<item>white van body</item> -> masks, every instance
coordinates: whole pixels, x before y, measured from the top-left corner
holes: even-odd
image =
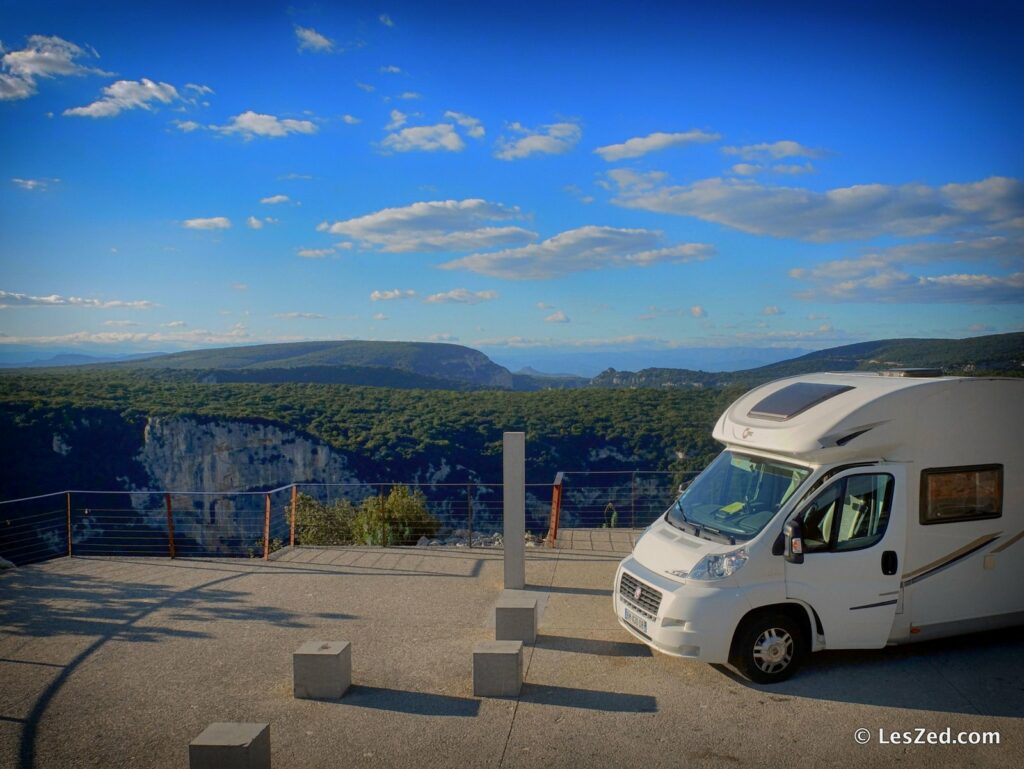
[[[736,662],[738,638],[751,630],[755,662],[786,654],[770,626],[759,632],[754,617],[789,617],[798,627],[785,623],[799,652],[833,649],[872,648],[1024,623],[1024,380],[927,376],[911,371],[803,375],[766,384],[743,395],[719,418],[712,436],[726,447],[722,455],[687,487],[673,507],[644,533],[617,571],[612,599],[620,624],[643,642],[664,653],[715,663]],[[795,520],[802,538],[791,546],[803,555],[783,554],[784,526]],[[780,680],[790,671],[772,669],[769,660],[760,666],[763,681]],[[730,497],[722,477],[748,487]],[[757,494],[773,499],[775,504],[758,504]]]

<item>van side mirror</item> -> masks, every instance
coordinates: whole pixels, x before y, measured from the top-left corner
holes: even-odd
[[[677,491],[680,495],[685,492],[692,482],[692,479],[679,483]]]
[[[802,533],[802,524],[799,519],[792,519],[785,524],[784,531],[784,538],[785,542],[784,555],[786,561],[795,564],[802,564],[804,561],[804,555]]]

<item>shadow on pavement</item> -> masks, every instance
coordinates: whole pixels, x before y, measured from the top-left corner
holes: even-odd
[[[458,717],[474,717],[478,715],[480,707],[480,700],[436,694],[357,685],[353,685],[346,694],[340,704],[416,715]]]
[[[554,686],[529,683],[524,683],[520,697],[520,702],[547,705],[551,705],[600,711],[629,713],[646,712],[657,712],[657,699],[652,696]]]
[[[536,647],[550,650],[616,657],[649,657],[653,656],[651,649],[644,644],[625,642],[562,636],[538,635],[536,641]]]
[[[788,681],[769,686],[751,683],[724,666],[713,666],[743,686],[776,697],[799,697],[905,709],[1009,717],[1024,717],[1024,626],[876,650],[854,651],[828,651],[812,654],[805,666]]]

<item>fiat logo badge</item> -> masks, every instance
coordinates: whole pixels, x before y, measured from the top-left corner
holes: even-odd
[[[634,598],[638,601],[640,600],[642,593],[642,588],[638,585],[634,591]]]

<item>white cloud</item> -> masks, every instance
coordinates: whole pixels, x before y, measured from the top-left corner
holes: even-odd
[[[1004,304],[1024,302],[1021,268],[1024,264],[1024,238],[998,236],[951,242],[928,242],[911,244],[866,252],[855,257],[822,262],[811,267],[790,269],[789,275],[807,286],[795,294],[802,300],[841,302],[966,303]],[[987,271],[937,273],[936,266],[944,262],[989,264]]]
[[[260,199],[260,204],[275,205],[285,203],[290,201],[289,195],[277,194]]]
[[[666,347],[671,345],[665,340],[641,335],[627,335],[618,337],[573,339],[533,338],[516,336],[491,338],[475,340],[470,344],[475,347],[488,347],[525,349],[534,348],[589,348],[646,346],[657,347]]]
[[[81,331],[63,335],[27,337],[7,336],[0,334],[0,344],[74,345],[79,344],[101,344],[105,345],[118,344],[174,344],[194,347],[198,345],[235,345],[243,343],[297,341],[298,337],[278,336],[256,336],[250,333],[244,324],[239,323],[227,329],[216,331],[206,329],[180,330],[157,332],[143,332],[113,331],[95,332]]]
[[[128,320],[106,320],[101,324],[108,327],[139,327],[141,324],[137,322]]]
[[[580,202],[588,205],[594,202],[594,196],[587,194],[577,185],[572,184],[568,184],[563,187],[563,190],[578,199]]]
[[[55,178],[37,179],[33,179],[11,178],[12,183],[23,189],[31,191],[46,191],[50,184],[60,183],[60,179]]]
[[[399,129],[406,124],[408,117],[406,114],[394,108],[390,113],[390,122],[385,126],[385,130],[392,131]]]
[[[453,121],[463,128],[470,137],[476,139],[483,139],[485,135],[485,129],[480,120],[472,116],[458,112],[449,110],[444,113],[445,118]]]
[[[496,146],[495,157],[504,160],[522,159],[535,154],[563,154],[571,150],[579,141],[583,133],[576,123],[560,122],[543,126],[539,129],[529,129],[519,123],[512,123],[508,129],[515,134],[520,134],[519,138],[500,137]]]
[[[139,109],[152,110],[151,102],[167,104],[180,100],[180,96],[175,87],[167,83],[160,83],[144,78],[138,81],[120,80],[104,88],[102,98],[86,106],[67,109],[62,113],[67,116],[74,116],[98,118],[115,116],[126,110]]]
[[[707,317],[707,313],[705,308],[699,305],[695,305],[690,308],[690,313],[692,317],[697,318],[702,318]]]
[[[821,158],[826,154],[822,149],[809,148],[794,141],[784,140],[771,143],[763,143],[741,146],[727,146],[722,148],[723,154],[739,156],[747,160],[766,159],[764,158],[777,159],[792,157]]]
[[[323,258],[335,253],[335,249],[333,247],[329,248],[316,249],[308,248],[302,248],[297,251],[297,256],[304,258],[313,258],[311,259]]]
[[[492,290],[478,291],[474,292],[463,288],[458,288],[446,292],[431,294],[424,300],[428,303],[455,303],[475,305],[485,301],[493,300],[498,298],[498,293]]]
[[[387,27],[394,27],[394,23],[390,16],[387,13],[379,15],[379,19],[380,23]]]
[[[770,186],[751,180],[711,178],[680,186],[661,185],[658,180],[634,174],[635,179],[609,173],[619,186],[619,194],[612,202],[625,207],[694,217],[755,234],[798,238],[821,242],[878,237],[883,235],[920,236],[962,227],[1024,227],[1024,185],[1014,178],[992,177],[978,182],[934,187],[919,183],[900,185],[866,184],[820,192],[803,188]]]
[[[748,176],[760,173],[764,170],[764,166],[758,164],[744,163],[733,164],[730,170],[735,174]]]
[[[682,263],[707,259],[716,252],[709,244],[691,243],[662,247],[661,232],[642,229],[623,229],[601,226],[586,226],[558,234],[542,242],[495,252],[474,254],[439,265],[445,269],[466,269],[482,274],[509,279],[542,279],[556,277],[579,271],[599,269],[612,266],[646,266],[660,262]]]
[[[545,322],[554,323],[568,323],[571,321],[564,311],[559,310],[544,318]]]
[[[773,316],[783,314],[783,311],[776,305],[766,305],[762,310],[761,314],[765,316]]]
[[[327,318],[327,316],[318,313],[306,312],[286,312],[273,314],[274,318],[286,320],[297,320],[301,319],[308,320],[322,320]]]
[[[459,338],[449,333],[436,333],[428,336],[426,341],[437,342],[457,342]]]
[[[293,134],[315,134],[318,130],[317,125],[308,120],[282,119],[272,115],[257,113],[251,110],[232,117],[230,124],[219,126],[209,126],[213,130],[226,135],[239,134],[246,140],[250,140],[257,136],[274,138],[278,138]]]
[[[191,229],[206,230],[228,229],[231,225],[230,221],[227,217],[219,216],[218,217],[196,218],[185,220],[182,224],[183,227]]]
[[[813,173],[815,169],[814,165],[809,162],[799,164],[775,164],[770,169],[775,173],[791,175],[797,175],[809,173]]]
[[[294,181],[301,181],[312,180],[315,176],[308,174],[304,174],[292,172],[278,177],[279,180]]]
[[[156,306],[153,302],[146,300],[125,301],[121,300],[103,300],[54,294],[43,296],[36,296],[20,293],[0,290],[0,309],[6,309],[14,307],[41,307],[68,306],[98,309],[129,309],[136,310],[149,309]]]
[[[376,312],[371,318],[376,321],[380,321],[387,320],[388,316],[382,312]]]
[[[536,308],[543,311],[555,309],[554,305],[549,304],[541,301],[537,301],[535,305]]]
[[[181,132],[190,133],[203,127],[200,124],[191,120],[184,121],[178,120],[174,120],[173,123]]]
[[[386,150],[398,152],[421,151],[435,151],[442,150],[456,152],[463,150],[465,145],[462,139],[455,131],[451,124],[443,123],[431,126],[417,126],[405,128],[398,132],[390,134],[383,139],[380,146]]]
[[[370,295],[370,300],[375,302],[380,301],[389,301],[401,299],[414,298],[416,295],[416,291],[411,289],[407,290],[394,289],[392,290],[374,290]]]
[[[343,122],[349,125],[355,125],[361,123],[361,119],[351,115],[345,114],[342,118]]]
[[[161,324],[161,326],[169,328],[182,328],[187,327],[188,324],[182,320],[177,320]]]
[[[412,91],[405,91],[399,94],[398,98],[404,100],[418,100],[423,98],[422,94],[418,92]]]
[[[663,150],[670,147],[688,144],[714,142],[721,139],[721,135],[717,133],[710,133],[696,129],[688,131],[671,133],[656,132],[644,137],[632,138],[623,143],[604,146],[598,148],[593,151],[608,162],[640,157],[651,152]]]
[[[311,51],[321,53],[331,52],[334,48],[334,41],[317,32],[313,29],[296,25],[294,29],[295,35],[299,42],[299,51]]]
[[[517,245],[536,239],[536,234],[516,226],[494,226],[486,223],[521,219],[520,209],[478,199],[459,200],[419,202],[405,207],[385,209],[356,218],[319,225],[318,230],[350,238],[366,247],[374,247],[389,253],[414,252],[463,251]]]
[[[201,96],[210,95],[216,92],[211,87],[204,85],[191,83],[186,83],[185,88],[193,91]]]
[[[371,93],[375,91],[376,87],[371,84],[361,82],[357,81],[355,84],[357,88],[367,93]]]
[[[247,224],[249,228],[254,229],[262,229],[264,225],[264,222],[256,217],[250,215],[247,219]]]
[[[402,72],[400,68],[394,65],[381,66],[379,72],[386,74],[398,74]]]
[[[98,57],[94,50],[86,50],[73,43],[56,36],[33,35],[28,38],[24,49],[6,52],[0,44],[0,100],[18,100],[33,96],[37,91],[37,80],[62,76],[111,75],[103,70],[82,66],[75,60]]]

